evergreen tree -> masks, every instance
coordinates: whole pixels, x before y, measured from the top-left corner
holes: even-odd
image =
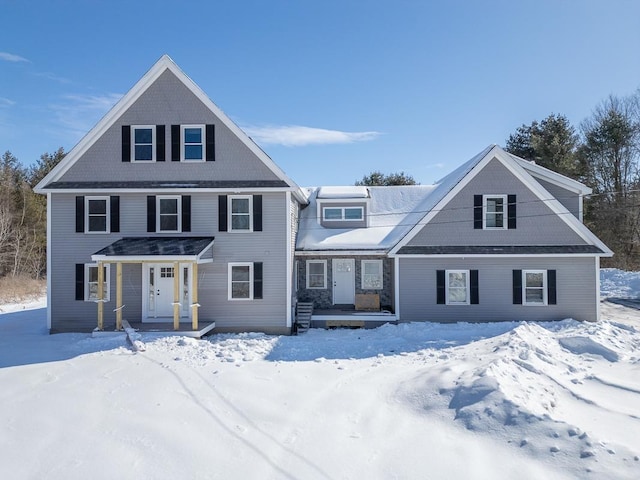
[[[361,186],[387,186],[410,185],[417,185],[417,183],[413,177],[405,172],[397,172],[386,175],[379,171],[372,171],[369,175],[365,175],[360,181],[356,181],[354,185]]]

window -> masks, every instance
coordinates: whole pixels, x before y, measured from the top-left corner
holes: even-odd
[[[85,207],[86,217],[85,226],[86,228],[85,233],[109,233],[110,205],[110,197],[85,197]]]
[[[229,300],[249,300],[253,298],[253,263],[233,263],[229,265]]]
[[[364,208],[359,206],[357,207],[323,207],[323,220],[328,221],[359,221],[363,220],[364,216]]]
[[[156,196],[157,206],[157,216],[156,223],[159,227],[158,232],[181,232],[181,196]]]
[[[326,260],[308,260],[306,267],[306,285],[308,289],[327,289],[327,264]]]
[[[181,161],[204,161],[206,157],[205,130],[205,125],[181,125],[181,137],[182,141],[181,150]]]
[[[466,305],[470,303],[469,291],[470,291],[469,271],[465,270],[446,270],[446,304],[451,305]]]
[[[230,196],[229,199],[229,231],[252,231],[252,216],[251,214],[253,206],[253,200],[252,196]]]
[[[524,305],[547,305],[547,270],[522,270],[522,296]]]
[[[484,229],[507,229],[507,222],[505,222],[506,213],[507,197],[506,195],[483,195]]]
[[[136,162],[138,161],[143,162],[156,161],[155,148],[156,126],[131,126],[132,133],[131,152],[131,157],[132,161]]]
[[[383,289],[383,265],[382,260],[362,260],[361,265],[361,289]]]
[[[85,301],[98,301],[98,264],[85,264],[85,292],[84,297]],[[103,265],[103,301],[109,301],[110,297],[110,265]]]

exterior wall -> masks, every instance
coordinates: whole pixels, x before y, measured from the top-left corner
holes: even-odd
[[[136,181],[187,181],[197,179],[236,180],[278,180],[277,176],[266,167],[247,147],[236,135],[232,132],[170,71],[166,71],[139,98],[94,144],[59,180],[64,181],[115,181],[119,180]],[[215,162],[171,162],[170,128],[171,124],[215,124]],[[121,129],[122,125],[166,125],[165,162],[121,162],[122,134]]]
[[[506,169],[498,160],[494,159],[465,186],[407,245],[413,246],[432,245],[470,246],[505,245],[581,245],[587,243],[551,210],[544,202],[539,200],[523,183]],[[474,194],[517,194],[517,228],[508,230],[488,230],[474,229]]]
[[[580,196],[574,192],[537,178],[535,179],[554,197],[577,218],[580,219]]]
[[[191,193],[191,232],[175,236],[216,236],[213,251],[214,263],[199,265],[199,302],[201,306],[199,316],[202,321],[216,320],[216,330],[255,330],[286,333],[286,284],[291,276],[286,267],[287,263],[286,221],[288,205],[285,192],[263,193],[263,231],[247,233],[218,232],[218,199],[216,194]],[[146,232],[146,193],[129,193],[120,195],[120,232],[112,234],[93,234],[75,233],[75,194],[53,193],[51,197],[52,220],[51,225],[51,301],[52,331],[90,331],[97,325],[97,308],[94,302],[75,301],[75,263],[91,263],[91,254],[123,237],[130,236],[167,236],[167,234]],[[263,262],[263,299],[244,301],[228,301],[228,262]],[[123,269],[123,319],[138,320],[142,313],[142,268],[140,264],[124,264]],[[105,304],[105,326],[115,323],[115,264],[111,268],[111,301]]]
[[[579,320],[597,321],[598,303],[596,260],[592,257],[568,258],[432,258],[399,258],[399,283],[400,321],[468,322],[513,321],[542,321],[572,318]],[[513,305],[512,288],[512,273],[513,269],[556,269],[557,305],[537,306]],[[437,269],[477,269],[479,277],[479,305],[441,305],[436,303],[436,273]]]
[[[355,294],[376,293],[380,295],[380,302],[381,308],[387,309],[393,311],[394,299],[394,274],[393,259],[376,256],[358,256],[354,257],[342,256],[329,257],[325,256],[297,256],[298,266],[297,279],[298,277],[298,291],[297,298],[299,302],[314,302],[314,309],[328,309],[333,308],[333,299],[332,258],[355,258]],[[361,287],[361,279],[362,265],[361,260],[379,260],[383,259],[383,288],[379,290],[368,289],[364,290]],[[327,289],[306,289],[306,260],[327,260]]]

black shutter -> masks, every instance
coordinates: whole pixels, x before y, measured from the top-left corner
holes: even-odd
[[[253,231],[262,231],[262,195],[253,195]]]
[[[212,124],[207,124],[206,127],[206,161],[215,161],[215,126]]]
[[[550,305],[557,305],[556,279],[556,270],[547,270],[547,303]]]
[[[474,195],[474,229],[482,229],[483,227],[483,195]]]
[[[180,161],[180,125],[171,125],[171,161]]]
[[[218,204],[219,222],[218,230],[221,232],[225,232],[228,230],[227,207],[227,195],[219,195],[218,200],[219,206]]]
[[[254,277],[253,281],[254,281],[253,289],[254,299],[263,299],[263,262],[255,262],[253,271]]]
[[[110,233],[116,233],[120,231],[119,225],[120,219],[120,207],[119,196],[110,196]]]
[[[191,195],[183,195],[181,200],[182,210],[182,232],[191,232]]]
[[[156,232],[156,196],[147,196],[147,232]]]
[[[445,270],[437,270],[437,304],[445,304]]]
[[[84,223],[85,217],[85,207],[84,196],[76,196],[76,233],[84,233],[85,227]]]
[[[165,154],[166,150],[165,146],[166,142],[165,135],[165,125],[156,125],[156,161],[163,162],[165,161]]]
[[[470,270],[470,304],[479,304],[479,279],[478,270]]]
[[[84,301],[84,264],[75,264],[75,299],[80,301]]]
[[[513,270],[513,304],[523,304],[522,293],[522,270]]]
[[[508,216],[508,229],[516,229],[516,195],[508,195],[508,206],[507,210]]]
[[[122,125],[122,162],[131,162],[131,127]]]

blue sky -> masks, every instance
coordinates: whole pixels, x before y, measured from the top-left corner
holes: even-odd
[[[0,151],[10,150],[24,165],[61,146],[68,151],[165,52],[300,185],[350,184],[373,170],[408,172],[424,185],[438,179],[491,143],[501,144],[520,125],[556,112],[566,115],[576,127],[608,94],[629,95],[640,87],[640,2],[634,0],[404,1],[297,0],[241,1],[0,0]]]

